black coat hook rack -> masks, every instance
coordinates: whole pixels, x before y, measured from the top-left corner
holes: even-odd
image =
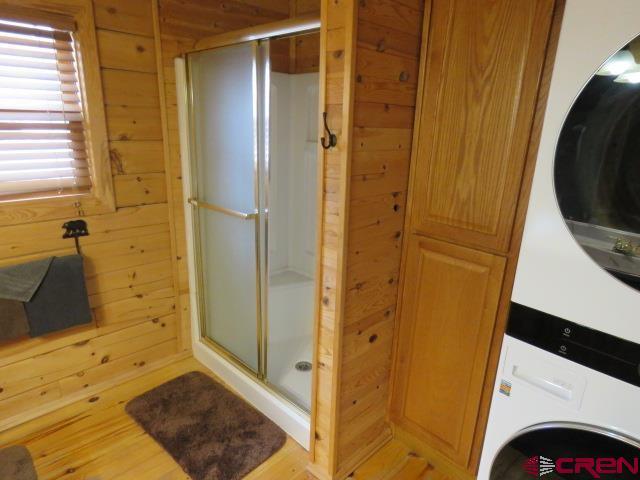
[[[79,237],[89,236],[88,227],[86,221],[82,220],[72,220],[63,224],[62,228],[66,229],[62,237],[64,239],[73,238],[75,242],[76,250],[79,255],[81,255],[81,251],[79,241]]]
[[[328,135],[328,144],[325,137],[321,137],[321,145],[325,150],[337,146],[337,136],[333,133],[331,131],[328,126],[327,121],[327,111],[323,112],[323,116],[324,128]]]

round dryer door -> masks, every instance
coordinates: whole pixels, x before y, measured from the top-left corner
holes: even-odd
[[[524,430],[502,447],[495,458],[491,469],[490,480],[522,480],[538,477],[542,477],[548,480],[561,479],[573,479],[577,480],[598,478],[615,480],[640,479],[640,443],[620,435],[597,427],[568,423],[549,423],[528,428]]]
[[[555,155],[554,180],[559,207],[571,233],[587,254],[606,271],[631,287],[640,290],[640,36],[610,57],[586,84],[568,113],[559,138]]]

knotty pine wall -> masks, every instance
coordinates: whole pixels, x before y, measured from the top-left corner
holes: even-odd
[[[423,9],[423,0],[361,0],[358,5],[355,71],[355,95],[349,205],[346,291],[342,345],[340,424],[350,426],[339,430],[339,469],[370,443],[389,434],[386,421],[395,315],[403,238],[402,233],[404,220],[418,77]]]
[[[326,81],[325,101],[331,127],[338,129],[338,147],[327,152],[324,158],[325,179],[323,197],[323,242],[321,272],[322,296],[318,335],[315,405],[312,472],[322,479],[343,479],[392,435],[387,420],[392,348],[412,137],[424,4],[423,0],[334,0],[323,5]]]
[[[81,239],[94,324],[35,339],[27,339],[0,345],[0,429],[73,400],[93,394],[91,401],[99,401],[99,388],[148,369],[152,364],[169,359],[190,346],[178,315],[176,272],[176,238],[167,191],[153,17],[151,0],[94,0],[94,13],[99,52],[98,58],[84,59],[100,63],[117,212],[86,217],[91,236]],[[31,222],[2,228],[0,239],[0,265],[7,265],[45,256],[75,253],[72,241],[61,239],[63,220]]]

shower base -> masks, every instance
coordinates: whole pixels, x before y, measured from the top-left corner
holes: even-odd
[[[267,380],[269,384],[306,411],[310,411],[310,402],[312,370],[300,371],[295,366],[300,362],[312,362],[312,346],[314,283],[311,278],[296,272],[287,270],[271,277],[268,304],[269,312],[268,337]]]

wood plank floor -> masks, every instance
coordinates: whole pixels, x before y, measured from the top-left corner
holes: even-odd
[[[124,407],[130,399],[158,385],[189,371],[198,370],[210,374],[203,365],[190,357],[104,391],[88,400],[80,401],[11,429],[0,433],[0,446],[24,444],[32,454],[40,480],[63,479],[109,480],[113,479],[158,480],[185,479],[189,478],[165,451],[126,414]],[[399,442],[391,441],[349,477],[354,480],[446,480],[431,468],[425,460],[415,455]],[[283,448],[245,478],[249,480],[298,480],[312,478],[304,471],[309,457],[307,452],[289,437]]]

